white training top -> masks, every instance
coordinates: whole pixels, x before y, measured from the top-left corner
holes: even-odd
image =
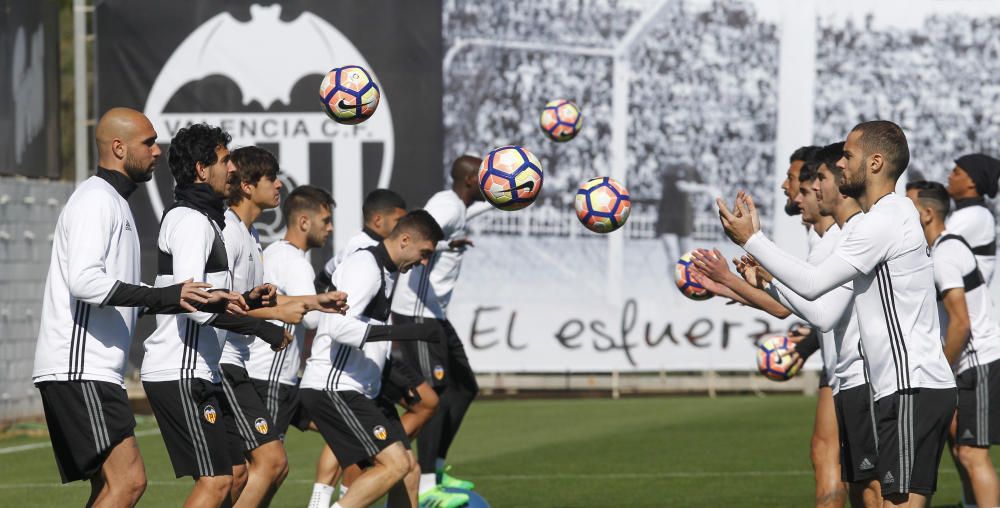
[[[376,233],[366,227],[360,232],[350,237],[343,247],[325,264],[324,269],[329,276],[332,276],[337,266],[341,263],[347,255],[361,249],[377,245],[383,239]]]
[[[397,273],[378,261],[371,251],[363,250],[348,254],[333,275],[333,282],[339,290],[347,293],[349,308],[346,315],[334,314],[322,314],[309,358],[300,384],[301,388],[337,391],[356,391],[373,400],[380,392],[382,371],[391,351],[391,341],[366,343],[369,325],[382,325],[386,323],[364,315],[365,310],[373,299],[380,297],[388,299],[392,296]],[[378,294],[384,280],[384,294]]]
[[[971,201],[972,204],[968,206],[964,200],[960,203],[956,203],[956,207],[946,219],[945,226],[952,233],[964,237],[971,247],[975,248],[988,246],[996,243],[996,221],[992,212],[977,200]],[[988,286],[992,280],[996,261],[995,246],[991,254],[977,254],[976,258],[981,272]]]
[[[252,225],[248,228],[231,208],[225,211],[226,227],[222,230],[232,279],[232,291],[242,294],[264,283],[264,269],[262,259],[262,251],[258,233]],[[243,367],[250,355],[250,345],[257,337],[219,329],[216,332],[225,337],[225,341],[220,362]]]
[[[969,369],[990,363],[1000,358],[1000,332],[988,286],[984,282],[964,293],[970,322],[971,336],[960,356],[957,373],[962,373]],[[942,241],[950,232],[946,230],[935,241],[931,248],[934,267],[935,283],[939,294],[943,294],[946,290],[956,288],[966,288],[963,278],[978,270],[975,257],[970,249],[961,241],[955,238]],[[942,337],[946,336],[948,317],[943,304],[939,300],[939,309]]]
[[[145,354],[141,370],[141,380],[153,382],[177,380],[184,378],[199,378],[220,384],[219,362],[225,336],[209,324],[217,315],[203,312],[156,316],[157,328],[144,342]],[[206,268],[215,240],[224,241],[222,230],[203,213],[195,209],[179,206],[168,211],[162,220],[157,241],[158,250],[172,256],[172,275],[158,274],[155,280],[155,287],[162,287],[182,282],[190,278],[197,282],[207,282],[214,288],[231,288],[231,275],[228,269],[224,271],[206,272]]]
[[[853,282],[848,282],[824,294],[813,301],[806,300],[776,280],[772,286],[779,295],[781,303],[823,330],[825,339],[827,333],[832,333],[833,345],[831,349],[824,343],[824,365],[827,370],[828,378],[833,393],[867,384],[866,374],[863,359],[860,353],[860,332],[854,302]],[[860,213],[849,219],[833,238],[833,244],[829,244],[829,253],[833,252],[861,217]],[[822,260],[817,258],[816,262],[808,261],[811,265],[819,264]],[[824,241],[830,234],[829,230],[824,237]]]
[[[268,343],[258,338],[250,344],[249,358],[245,363],[250,378],[291,385],[297,385],[299,378],[300,358],[305,336],[306,329],[316,329],[320,314],[317,310],[305,313],[302,322],[298,325],[287,324],[273,319],[269,322],[283,327],[296,338],[283,350],[275,352]],[[280,240],[270,245],[263,253],[264,280],[275,285],[279,294],[290,296],[307,296],[316,294],[313,282],[315,273],[308,256],[308,252],[300,249],[285,240]]]
[[[464,249],[449,249],[449,242],[467,237],[467,208],[455,191],[449,189],[439,192],[432,196],[425,206],[425,210],[432,215],[444,232],[444,239],[438,245],[435,253],[426,266],[420,265],[415,266],[400,277],[398,290],[393,300],[392,311],[402,315],[446,319],[446,311],[459,276]]]
[[[101,305],[109,298],[119,281],[136,285],[140,284],[140,248],[133,215],[127,201],[104,178],[93,176],[86,180],[73,192],[59,216],[53,238],[52,253],[44,291],[39,331],[32,376],[34,382],[80,380],[104,381],[124,386],[123,378],[138,311],[137,307],[105,307]]]
[[[933,278],[933,269],[916,209],[909,199],[890,193],[880,198],[858,222],[831,256],[818,266],[802,269],[795,258],[782,252],[759,231],[744,246],[764,267],[791,289],[807,299],[814,299],[853,278],[863,349],[868,361],[874,400],[902,391],[914,388],[950,388],[955,386],[954,378],[941,346]]]

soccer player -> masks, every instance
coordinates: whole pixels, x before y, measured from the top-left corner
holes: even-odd
[[[397,272],[404,273],[414,266],[426,263],[434,252],[435,244],[443,239],[443,233],[431,215],[419,209],[404,216],[390,235],[378,245],[349,254],[334,272],[333,283],[348,294],[348,316],[322,315],[300,386],[300,396],[312,420],[343,467],[358,464],[365,468],[344,497],[334,507],[367,506],[389,491],[391,504],[408,500],[411,506],[416,506],[419,469],[407,448],[408,442],[394,407],[379,403],[378,398],[384,367],[391,351],[391,341],[444,341],[444,332],[437,322],[386,325],[390,314],[390,300],[396,281]]]
[[[243,442],[249,461],[246,484],[239,496],[237,506],[255,506],[267,504],[288,473],[287,458],[280,439],[283,433],[252,383],[246,367],[252,344],[259,343],[258,349],[266,349],[272,356],[286,352],[275,352],[264,342],[244,334],[233,332],[222,332],[226,338],[221,357],[222,385],[234,417],[226,419],[227,429],[231,437]],[[222,231],[235,292],[244,292],[263,285],[265,280],[259,236],[252,224],[265,209],[271,209],[279,205],[281,184],[277,176],[279,169],[277,159],[269,152],[254,145],[231,151],[227,164],[233,167],[233,181],[228,201],[230,206],[225,213],[226,226]],[[278,294],[276,306],[261,307],[250,312],[253,317],[279,320],[282,326],[299,323],[308,310],[335,310],[338,298],[343,303],[344,295],[327,294],[308,297],[288,297]]]
[[[433,194],[424,209],[432,215],[445,233],[445,240],[439,244],[433,257],[426,266],[419,266],[407,274],[402,275],[392,305],[394,323],[416,323],[436,319],[444,328],[448,338],[445,344],[414,342],[398,345],[402,359],[423,376],[440,393],[440,403],[437,410],[419,434],[418,456],[421,470],[420,489],[422,503],[446,492],[436,486],[472,489],[473,483],[452,477],[446,472],[445,459],[469,406],[478,393],[478,385],[461,341],[445,314],[461,269],[462,256],[466,248],[473,246],[466,229],[468,208],[484,199],[478,185],[477,177],[481,159],[466,155],[456,159],[451,167],[452,188]]]
[[[401,423],[408,438],[415,439],[418,432],[431,417],[439,404],[438,395],[420,374],[399,358],[396,350],[390,358],[384,373],[380,398],[390,406],[397,403],[406,410],[400,417]],[[406,215],[406,204],[402,197],[389,189],[376,189],[367,195],[362,205],[364,224],[363,230],[350,238],[342,249],[325,266],[331,274],[347,255],[359,250],[376,246],[389,235],[401,217]],[[334,484],[335,476],[330,475],[330,460],[335,461],[331,453],[325,453],[321,457],[321,463],[317,469],[317,483]],[[356,465],[346,468],[341,485],[341,496],[345,495],[361,471]]]
[[[91,491],[87,505],[134,506],[146,488],[146,474],[134,434],[135,420],[125,391],[124,376],[135,324],[141,307],[148,313],[193,311],[207,303],[216,304],[225,296],[221,292],[211,295],[205,291],[210,284],[188,281],[157,288],[140,285],[140,245],[128,199],[140,184],[150,180],[161,153],[155,142],[157,135],[150,121],[140,112],[126,108],[111,108],[100,118],[95,131],[98,156],[97,173],[80,184],[68,200],[57,221],[46,283],[32,378],[40,392],[52,446],[63,483],[90,479]]]
[[[157,316],[157,329],[144,341],[145,353],[141,371],[143,384],[166,445],[176,476],[194,476],[195,484],[187,502],[192,505],[221,505],[237,498],[242,486],[234,482],[234,467],[245,467],[243,442],[227,438],[225,415],[233,413],[224,394],[219,364],[224,340],[218,329],[259,337],[278,349],[284,348],[290,338],[281,327],[253,317],[197,312],[174,316]],[[228,164],[230,136],[217,127],[197,124],[179,130],[170,144],[168,162],[175,180],[175,203],[164,212],[158,237],[159,264],[156,286],[161,287],[190,277],[222,288],[231,286],[232,280],[223,234],[225,198],[230,192],[230,178],[235,168]],[[244,294],[252,308],[268,304],[273,299],[269,290],[262,286]]]
[[[955,201],[955,208],[946,220],[946,226],[950,232],[961,236],[972,245],[981,272],[988,286],[992,280],[996,257],[996,221],[991,211],[986,207],[984,196],[995,197],[998,191],[998,178],[1000,178],[1000,160],[983,154],[976,153],[964,155],[955,160],[956,165],[948,177],[947,189],[950,197]]]
[[[840,192],[858,200],[865,214],[829,257],[817,266],[807,264],[780,250],[760,231],[759,218],[749,196],[738,203],[735,215],[721,200],[717,201],[726,234],[787,287],[810,301],[852,280],[864,354],[870,371],[877,423],[878,461],[876,467],[880,477],[884,505],[924,506],[936,488],[937,467],[956,397],[955,382],[941,346],[934,298],[933,273],[916,210],[909,199],[894,194],[895,185],[910,160],[905,134],[896,124],[886,121],[872,121],[858,124],[847,137],[842,158],[836,163],[844,175]]]
[[[907,194],[917,207],[931,253],[944,335],[944,352],[950,364],[957,367],[958,407],[950,438],[957,465],[964,469],[962,476],[969,478],[977,506],[1000,506],[1000,482],[989,455],[989,445],[1000,441],[1000,429],[996,428],[998,418],[990,399],[1000,392],[1000,327],[997,323],[992,300],[972,248],[963,237],[952,233],[945,226],[950,204],[949,193],[941,183],[920,181],[907,183]]]
[[[829,295],[829,300],[815,308],[802,309],[801,302],[797,308],[776,292],[770,294],[749,284],[728,270],[724,260],[718,252],[699,251],[695,253],[696,266],[712,280],[722,284],[749,303],[782,318],[791,312],[808,321],[817,334],[821,334],[821,349],[823,360],[811,448],[811,454],[816,480],[816,506],[843,506],[848,493],[844,483],[848,476],[842,474],[841,447],[834,397],[839,391],[839,382],[834,374],[837,363],[837,340],[834,326],[843,316],[849,306],[850,288],[842,289],[837,296]],[[811,246],[806,262],[815,264],[826,258],[841,239],[841,230],[832,209],[824,210],[820,202],[819,171],[836,162],[842,150],[842,143],[811,151],[807,161],[799,167],[799,190],[793,201],[802,216],[802,220],[820,240]],[[872,465],[874,455],[868,459]]]

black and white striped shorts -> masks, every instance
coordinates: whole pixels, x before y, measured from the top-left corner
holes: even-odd
[[[981,365],[968,369],[957,376],[958,394],[957,429],[956,441],[961,445],[983,447],[1000,443],[1000,360],[985,365]]]
[[[242,443],[232,444],[226,428],[225,419],[226,404],[222,386],[197,377],[171,381],[151,382],[144,381],[143,386],[157,422],[175,473],[177,477],[190,476],[197,478],[203,476],[222,476],[231,475],[234,461],[233,450],[241,451]]]
[[[878,462],[876,466],[881,483],[883,496],[912,493],[930,496],[936,489],[938,468],[946,437],[955,409],[957,397],[955,388],[935,389],[919,388],[900,391],[875,401],[877,424],[877,436]]]
[[[38,384],[53,450],[63,483],[88,479],[98,472],[113,447],[128,437],[134,435],[135,420],[124,388],[117,384],[99,381],[49,381]]]
[[[367,465],[380,452],[395,442],[407,443],[406,436],[398,416],[395,412],[384,411],[377,403],[358,392],[350,391],[332,391],[301,388],[299,394],[302,402],[308,409],[309,414],[342,467],[357,464]]]

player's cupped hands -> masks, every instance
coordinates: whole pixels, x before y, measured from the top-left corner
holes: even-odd
[[[738,273],[751,285],[759,289],[763,289],[764,285],[771,282],[774,278],[769,272],[757,263],[756,259],[749,255],[745,255],[740,258],[734,258],[733,261]]]
[[[285,330],[283,336],[283,341],[279,344],[272,345],[271,348],[274,351],[280,351],[286,348],[294,339],[294,337],[289,331]]]
[[[728,265],[724,257],[718,249],[709,250],[705,249],[695,249],[692,253],[696,269],[708,278],[717,283],[724,284],[726,277],[731,275]]]
[[[760,230],[759,217],[752,199],[746,192],[740,191],[735,199],[733,210],[729,208],[721,198],[717,198],[716,202],[719,209],[720,219],[727,236],[738,245],[743,246],[753,234]]]
[[[330,291],[317,295],[317,302],[319,306],[316,310],[328,313],[332,313],[345,314],[349,307],[347,303],[347,293],[340,291]]]

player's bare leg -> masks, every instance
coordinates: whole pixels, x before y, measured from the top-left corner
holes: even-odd
[[[288,474],[288,463],[285,451],[281,441],[270,441],[252,451],[248,467],[248,478],[239,499],[234,505],[238,507],[253,507],[263,505],[267,505]]]
[[[411,461],[411,468],[402,481],[389,490],[387,506],[391,508],[400,507],[417,508],[418,504],[418,495],[420,475],[420,468],[414,453],[408,450]]]
[[[230,499],[233,505],[234,505],[241,496],[248,479],[248,470],[245,462],[242,464],[233,466],[233,479],[230,491]]]
[[[876,478],[866,483],[858,482],[848,484],[850,505],[854,508],[860,507],[869,508],[878,508],[882,504],[881,491],[881,484]]]
[[[959,461],[967,473],[972,489],[976,505],[980,507],[993,507],[1000,506],[1000,483],[989,454],[989,448],[959,445],[957,451]]]
[[[883,498],[883,508],[893,508],[897,507],[914,508],[923,508],[930,505],[931,497],[913,493],[907,494],[894,494],[887,497]]]
[[[223,476],[203,476],[195,479],[195,485],[191,493],[185,502],[184,508],[212,508],[222,506],[232,506],[231,499],[231,495],[233,484],[233,475],[225,475]]]
[[[401,442],[395,442],[377,454],[374,458],[375,465],[367,469],[355,480],[347,493],[338,503],[343,508],[365,507],[377,500],[391,488],[402,480],[412,469],[412,458]]]
[[[816,484],[816,506],[832,508],[843,507],[847,498],[847,489],[841,478],[839,435],[832,392],[831,387],[822,387],[819,391],[817,405],[816,416],[811,444],[811,457],[814,469]]]
[[[113,447],[98,473],[91,479],[92,491],[87,506],[100,507],[107,506],[111,507],[134,506],[145,491],[147,480],[143,462],[135,437],[129,436]]]

